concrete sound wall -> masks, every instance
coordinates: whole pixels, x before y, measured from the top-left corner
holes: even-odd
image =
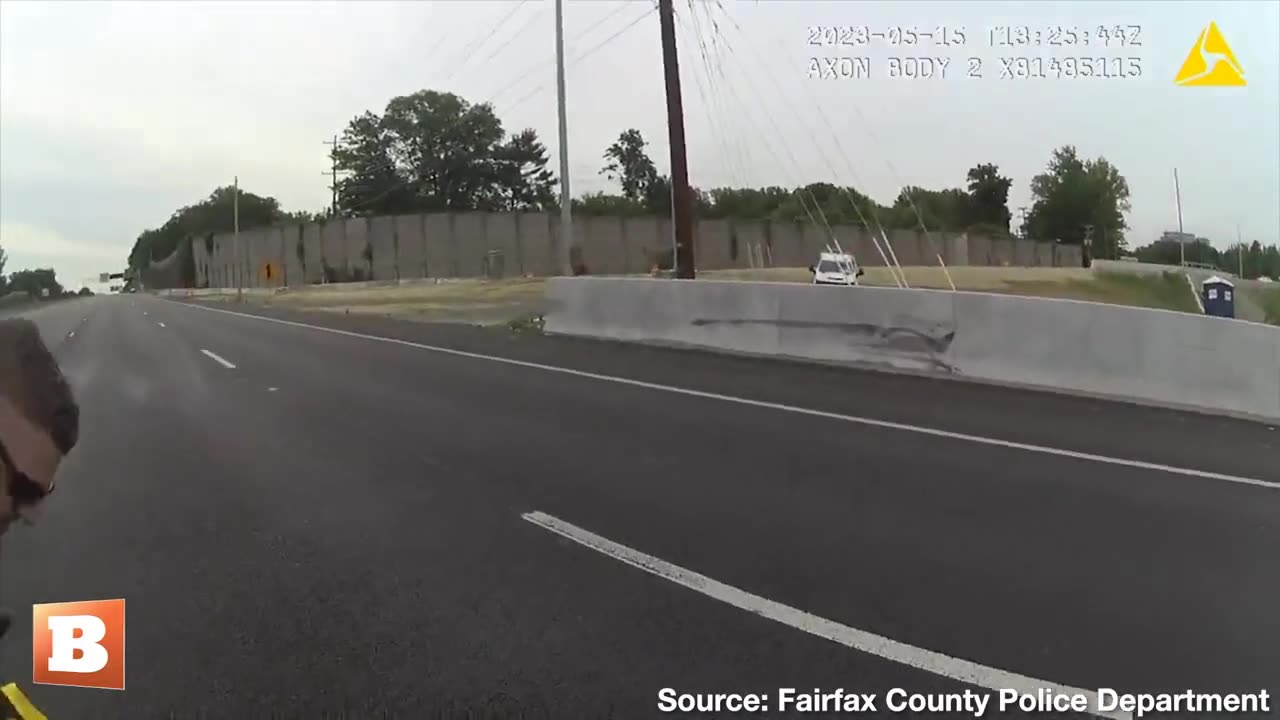
[[[423,227],[426,268],[427,275],[433,277],[449,277],[458,276],[460,272],[453,237],[455,215],[448,213],[432,213],[423,217]]]
[[[528,213],[521,218],[519,239],[521,247],[522,267],[524,273],[540,276],[555,274],[558,264],[555,257],[556,247],[551,228],[549,215],[538,213]]]
[[[549,333],[702,347],[745,353],[874,366],[1095,395],[1272,420],[1280,419],[1280,328],[1206,316],[1093,303],[979,293],[864,287],[822,287],[802,284],[657,280],[634,278],[553,278],[548,282],[545,330]]]
[[[283,280],[285,285],[294,285],[305,284],[305,250],[303,236],[305,226],[301,224],[283,226],[283,250],[284,254],[283,263]]]
[[[203,249],[203,242],[195,243],[196,281],[199,286],[235,286],[238,277],[247,287],[410,277],[474,277],[482,275],[486,253],[501,251],[505,276],[559,274],[559,214],[476,212],[338,219],[319,223],[241,230],[238,266],[231,232],[214,235],[212,252]],[[866,267],[885,264],[868,231],[857,226],[833,226],[831,230],[813,224],[775,221],[751,222],[706,219],[696,223],[694,238],[698,269],[707,270],[760,266],[803,267],[812,264],[834,235],[842,247]],[[591,275],[645,273],[673,244],[670,218],[644,217],[583,217],[574,217],[574,242]],[[886,233],[901,265],[934,265],[939,252],[949,265],[1062,264],[1079,267],[1079,248],[1018,240],[993,240],[984,237],[896,230]],[[263,267],[269,262],[282,271],[266,279]]]
[[[310,224],[303,227],[304,265],[305,271],[304,277],[305,283],[310,284],[322,282],[324,278],[323,265],[324,263],[322,229],[319,224]]]
[[[372,259],[371,263],[372,279],[377,280],[394,280],[399,279],[397,242],[395,227],[396,218],[392,216],[373,217],[369,221],[369,242]]]
[[[648,218],[623,218],[621,231],[625,238],[625,264],[627,273],[642,273],[651,270],[651,259],[660,247],[670,247],[670,238],[661,238],[659,225]]]
[[[424,215],[400,215],[393,218],[393,229],[396,239],[398,273],[400,278],[419,278],[427,276],[423,227]]]

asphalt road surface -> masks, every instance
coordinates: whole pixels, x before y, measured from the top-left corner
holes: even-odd
[[[875,715],[887,715],[884,692],[955,693],[1020,683],[1091,690],[1280,692],[1280,431],[1260,424],[1043,393],[690,352],[345,316],[239,315],[143,296],[117,296],[55,304],[32,313],[64,367],[82,403],[82,436],[36,526],[11,530],[0,554],[0,601],[18,616],[0,651],[0,677],[19,680],[50,718],[255,717],[647,717],[659,715],[659,691],[761,693],[776,717],[779,687],[879,694]],[[128,599],[126,692],[30,685],[30,604],[114,597]]]

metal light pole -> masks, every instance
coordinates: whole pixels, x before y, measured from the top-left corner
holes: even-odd
[[[1243,268],[1243,263],[1244,245],[1241,238],[1241,233],[1239,224],[1237,224],[1237,242],[1238,264],[1238,278],[1242,280],[1244,279]]]
[[[559,152],[561,193],[560,198],[560,252],[561,272],[566,275],[573,275],[571,256],[572,228],[571,198],[568,151],[563,24],[563,0],[555,0],[557,82],[558,121],[559,125]]]
[[[238,176],[235,176],[233,186],[233,245],[237,287],[237,302],[242,302],[243,270],[240,263],[240,248],[239,233],[238,210]]]
[[[1185,238],[1183,235],[1183,219],[1180,198],[1180,191],[1177,168],[1174,169],[1175,191],[1175,198],[1177,211],[1180,251],[1180,264],[1185,266]]]

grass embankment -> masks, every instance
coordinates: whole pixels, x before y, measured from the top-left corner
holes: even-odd
[[[346,288],[337,285],[301,287],[268,294],[245,295],[246,302],[269,306],[307,311],[381,315],[428,322],[460,322],[485,325],[508,323],[514,319],[540,314],[543,304],[545,283],[543,279],[519,278],[499,281],[468,280],[435,284],[413,284],[397,286]],[[234,301],[235,295],[217,295],[196,299],[216,301]]]
[[[903,267],[903,273],[912,288],[950,289],[947,272],[958,290],[989,292],[1029,296],[1069,299],[1188,312],[1200,312],[1185,278],[1182,274],[1144,275],[1103,272],[1096,273],[1083,268],[951,267],[945,272],[939,267]],[[770,268],[761,270],[740,270],[708,272],[702,275],[707,278],[790,282],[806,282],[810,276],[806,268]],[[864,268],[863,285],[895,286],[892,273],[885,267]]]
[[[397,286],[346,288],[337,285],[304,287],[271,293],[245,293],[246,302],[310,311],[384,315],[427,322],[461,322],[486,325],[502,325],[540,315],[544,307],[545,280],[540,278],[520,278],[496,281],[467,280],[434,284],[413,284]],[[1199,311],[1182,275],[1144,276],[1115,273],[1094,273],[1082,268],[955,267],[948,270],[958,290],[965,290],[1072,299],[1191,312]],[[811,278],[807,268],[771,268],[767,269],[707,271],[698,275],[705,279],[806,282]],[[946,274],[938,267],[903,267],[909,285],[914,288],[950,289]],[[866,268],[863,284],[894,287],[893,274],[885,267]],[[234,300],[234,295],[198,298],[208,301]]]
[[[1185,312],[1198,313],[1199,309],[1185,276],[1178,273],[1163,273],[1159,275],[1145,275],[1122,273],[1100,272],[1084,278],[1070,278],[1054,283],[1035,281],[1010,281],[1007,292],[1020,295],[1062,298]]]
[[[1262,309],[1265,315],[1265,321],[1270,324],[1276,325],[1280,325],[1280,288],[1273,289],[1250,289],[1246,291]]]

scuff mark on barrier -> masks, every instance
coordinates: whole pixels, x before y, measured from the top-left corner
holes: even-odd
[[[849,323],[788,320],[724,319],[695,318],[690,321],[691,325],[702,327],[722,325],[739,327],[744,326],[764,326],[795,330],[813,330],[839,334],[851,345],[878,351],[914,355],[912,359],[924,361],[935,370],[954,372],[954,368],[941,357],[947,352],[956,336],[955,329],[937,328],[932,332],[901,326],[885,326],[869,323]]]
[[[938,353],[945,353],[956,336],[954,329],[933,335],[913,328],[891,326],[887,327],[868,323],[838,323],[776,320],[728,319],[715,319],[695,318],[690,323],[695,326],[728,325],[740,326],[747,325],[761,325],[792,329],[807,329],[834,330],[851,336],[870,337],[884,339],[886,345],[895,349],[909,349],[910,342],[900,347],[898,338],[903,337],[918,340],[927,351]]]

